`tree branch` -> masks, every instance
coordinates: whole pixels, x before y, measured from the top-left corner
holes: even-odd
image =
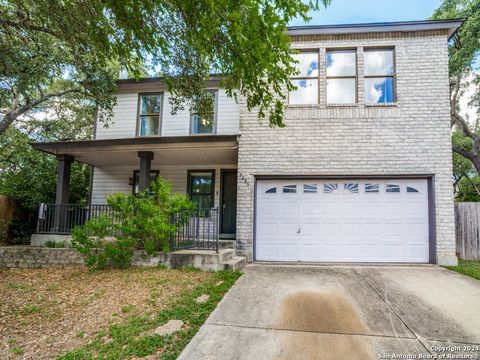
[[[452,108],[451,111],[452,123],[459,125],[460,128],[463,134],[468,137],[474,140],[479,137],[478,136],[478,135],[471,131],[471,130],[467,122],[456,110],[456,109]]]
[[[19,117],[27,112],[31,110],[40,104],[45,102],[51,99],[56,97],[60,97],[68,94],[73,93],[85,94],[85,92],[78,89],[69,89],[60,92],[47,94],[43,96],[36,100],[27,103],[17,108],[12,108],[12,110],[6,113],[4,117],[0,123],[0,135]]]
[[[452,150],[458,154],[472,161],[473,162],[475,158],[475,154],[474,153],[454,145],[452,145]]]
[[[59,34],[45,27],[39,26],[34,25],[29,22],[26,21],[22,22],[16,22],[8,20],[2,19],[0,19],[0,24],[4,24],[4,25],[18,29],[23,29],[36,31],[41,32],[57,37],[59,36]]]

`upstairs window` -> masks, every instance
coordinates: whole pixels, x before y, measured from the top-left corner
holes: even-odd
[[[392,103],[396,101],[394,90],[395,88],[394,49],[365,49],[364,53],[365,101],[368,104]]]
[[[210,112],[209,110],[205,113],[201,113],[192,108],[191,115],[191,134],[197,135],[208,134],[213,134],[215,131],[215,114],[217,95],[217,91],[210,91],[210,90],[206,93],[211,96],[213,101],[213,105]]]
[[[327,91],[327,104],[352,104],[356,103],[356,76],[357,72],[356,63],[356,50],[333,50],[327,51],[326,58]]]
[[[140,101],[139,108],[139,136],[156,136],[160,135],[160,118],[162,99],[162,94],[141,94],[139,101]]]
[[[319,73],[318,69],[319,55],[318,51],[310,51],[308,52],[302,52],[298,54],[294,54],[293,57],[297,62],[296,66],[298,73],[292,80],[292,84],[298,88],[289,92],[289,104],[318,104],[318,95],[319,81],[318,79]]]

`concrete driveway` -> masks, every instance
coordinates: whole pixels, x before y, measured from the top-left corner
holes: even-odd
[[[245,268],[245,273],[225,297],[181,355],[179,359],[249,359],[282,359],[287,360],[326,359],[452,359],[452,353],[463,359],[480,359],[480,281],[434,266],[314,266],[250,265]]]

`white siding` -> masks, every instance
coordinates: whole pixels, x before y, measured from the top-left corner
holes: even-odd
[[[105,198],[108,194],[118,192],[126,194],[131,194],[133,185],[129,185],[129,180],[133,175],[133,171],[139,168],[119,166],[120,167],[104,167],[100,168],[96,167],[94,171],[92,189],[92,204],[106,204]],[[215,206],[219,206],[220,186],[221,177],[220,169],[235,169],[237,165],[219,165],[215,166],[209,165],[199,165],[195,166],[174,166],[152,167],[152,170],[159,170],[160,176],[172,182],[172,191],[179,193],[187,193],[187,176],[188,170],[203,169],[215,169],[215,197],[214,195]]]
[[[224,90],[220,89],[218,95],[217,120],[217,134],[226,135],[235,134],[239,134],[239,104],[236,103],[234,99],[228,97]]]
[[[155,89],[150,86],[145,88],[139,87],[135,91],[131,91],[117,94],[117,104],[114,109],[114,116],[108,128],[104,127],[103,123],[97,124],[96,139],[128,138],[136,136],[137,116],[139,93],[146,92],[161,92],[163,89]],[[233,135],[239,133],[239,106],[234,99],[228,97],[223,89],[218,89],[217,119],[216,127],[218,135]],[[169,101],[169,94],[164,92],[162,111],[161,128],[161,136],[186,136],[190,135],[190,110],[186,108],[174,115],[171,114],[171,107]]]
[[[98,123],[96,131],[96,139],[128,138],[135,136],[136,128],[136,121],[138,102],[138,93],[123,93],[121,94],[117,94],[117,104],[114,108],[114,116],[108,128],[105,128],[103,123]]]
[[[92,192],[92,204],[104,204],[106,203],[105,199],[108,194],[115,192],[120,192],[126,194],[131,193],[132,187],[129,183],[129,178],[132,177],[134,169],[127,167],[117,167],[101,168],[95,167],[93,175]]]
[[[163,107],[162,125],[161,136],[189,136],[190,120],[190,113],[188,107],[174,115],[171,114],[171,106],[169,100],[169,94],[165,92]]]

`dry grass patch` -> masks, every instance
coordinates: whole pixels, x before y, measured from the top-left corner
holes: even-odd
[[[0,270],[0,358],[50,359],[86,344],[96,335],[111,324],[125,323],[130,316],[152,316],[171,304],[175,298],[186,291],[194,290],[199,284],[211,281],[215,274],[205,272],[151,268],[134,268],[126,270],[111,270],[91,272],[84,268],[72,269],[22,269]]]

